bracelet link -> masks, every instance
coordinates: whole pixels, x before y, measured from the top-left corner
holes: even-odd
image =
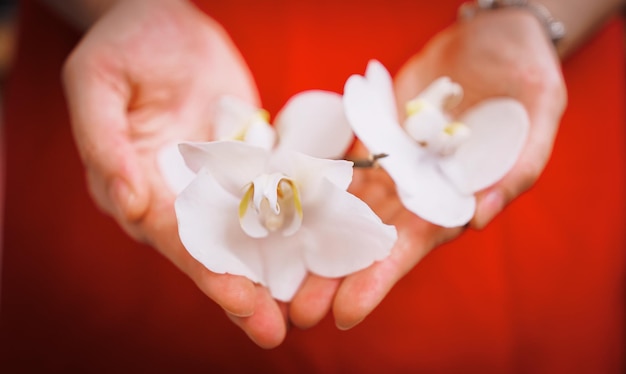
[[[563,23],[554,18],[547,8],[543,5],[525,0],[476,0],[473,2],[468,2],[461,5],[458,15],[459,19],[467,20],[472,18],[477,15],[480,11],[500,9],[500,8],[515,7],[525,9],[531,12],[543,25],[552,43],[556,46],[560,40],[564,38],[566,34],[566,29]]]

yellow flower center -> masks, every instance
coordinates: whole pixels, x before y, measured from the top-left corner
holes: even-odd
[[[407,116],[411,116],[420,112],[424,109],[425,105],[424,101],[418,98],[415,98],[415,99],[408,101],[405,106],[405,109]]]

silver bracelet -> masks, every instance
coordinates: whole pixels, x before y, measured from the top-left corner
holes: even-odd
[[[552,43],[556,46],[561,39],[566,35],[566,30],[563,23],[555,19],[546,7],[540,4],[524,0],[476,0],[476,1],[464,3],[459,9],[458,15],[460,19],[471,19],[481,11],[498,9],[510,7],[515,7],[525,9],[529,11],[543,24]]]

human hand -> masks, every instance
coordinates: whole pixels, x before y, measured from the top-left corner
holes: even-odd
[[[185,1],[149,0],[120,1],[92,27],[68,59],[64,68],[64,83],[75,140],[85,166],[90,192],[100,208],[113,217],[134,238],[154,246],[193,280],[203,292],[227,311],[231,319],[244,329],[255,342],[264,347],[276,346],[285,336],[285,323],[281,308],[265,290],[242,277],[212,273],[190,256],[180,243],[173,205],[175,196],[165,183],[157,166],[157,154],[163,146],[183,140],[205,141],[212,138],[210,121],[217,98],[226,94],[233,95],[258,106],[258,95],[250,73],[238,52],[222,28]]]
[[[301,328],[308,328],[314,326],[332,309],[337,327],[341,329],[349,329],[363,320],[382,300],[394,285],[416,265],[430,250],[460,234],[464,228],[442,228],[420,218],[405,208],[397,195],[395,183],[382,168],[355,168],[354,175],[349,191],[367,203],[385,223],[396,226],[398,237],[389,257],[342,279],[329,279],[310,274],[289,306],[289,317],[292,323]],[[369,155],[362,143],[357,142],[349,155],[349,159],[364,159]]]
[[[396,90],[397,102],[402,105],[414,97],[433,80],[441,76],[448,76],[463,87],[465,95],[462,101],[452,109],[452,114],[457,114],[482,100],[496,96],[507,96],[519,100],[528,112],[531,124],[528,140],[515,166],[501,181],[477,194],[477,210],[469,226],[481,229],[508,203],[533,184],[543,169],[549,157],[559,121],[566,103],[566,93],[557,57],[539,22],[531,14],[519,9],[502,9],[481,14],[471,21],[455,24],[432,39],[422,52],[414,56],[400,71],[396,78]],[[396,282],[418,263],[421,258],[438,245],[459,235],[463,228],[446,229],[427,222],[412,214],[402,207],[393,184],[382,170],[364,170],[355,175],[352,192],[366,201],[385,222],[397,226],[399,237],[390,257],[342,280],[326,280],[311,278],[303,287],[290,307],[290,318],[295,324],[306,327],[314,324],[332,307],[337,325],[341,328],[349,328],[361,321],[374,309]],[[317,305],[317,309],[305,306]]]
[[[475,104],[490,97],[506,96],[518,100],[527,110],[530,121],[530,129],[527,142],[514,168],[499,182],[477,194],[477,209],[470,226],[479,229],[485,227],[509,202],[533,185],[548,161],[561,116],[565,108],[567,95],[557,55],[540,22],[527,10],[508,8],[480,13],[473,19],[455,24],[434,38],[421,53],[415,56],[401,69],[396,78],[396,94],[401,105],[414,97],[435,78],[446,75],[463,87],[464,96],[461,102],[450,110],[453,115],[459,114]]]

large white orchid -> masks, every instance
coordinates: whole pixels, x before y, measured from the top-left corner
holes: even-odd
[[[458,118],[451,118],[444,109],[450,101],[459,100],[462,94],[462,88],[445,77],[437,79],[417,97],[406,104],[407,117],[402,126],[399,121],[392,80],[387,70],[378,61],[370,61],[364,76],[356,75],[349,77],[344,90],[344,104],[347,117],[355,133],[372,154],[388,154],[378,161],[394,181],[400,198],[406,208],[426,220],[444,227],[456,227],[466,224],[473,217],[476,205],[475,193],[493,184],[503,177],[514,165],[526,140],[529,124],[527,113],[520,103],[510,98],[493,98],[484,101],[466,111]]]
[[[226,98],[220,103],[216,118],[216,137],[229,140],[201,143],[183,143],[178,147],[194,178],[177,197],[175,204],[181,241],[192,256],[213,272],[242,275],[267,287],[275,299],[290,301],[309,271],[324,277],[341,277],[364,268],[388,255],[397,237],[395,228],[384,224],[365,203],[346,191],[352,179],[352,163],[344,160],[331,160],[323,158],[341,156],[352,141],[352,133],[343,113],[341,95],[319,91],[308,91],[292,98],[276,118],[276,133],[268,122],[268,116],[263,112],[236,99]],[[171,168],[175,163],[161,162],[165,168]],[[177,174],[163,170],[166,177]],[[162,160],[172,156],[166,152]]]
[[[191,255],[213,272],[242,275],[269,288],[274,298],[285,301],[290,301],[309,271],[325,277],[341,277],[364,268],[388,255],[396,239],[395,228],[383,224],[365,203],[346,191],[352,177],[352,163],[347,161],[318,159],[288,150],[272,151],[240,142],[226,141],[222,142],[181,144],[180,149],[189,166],[197,173],[197,177],[178,197],[175,204],[181,240]]]

